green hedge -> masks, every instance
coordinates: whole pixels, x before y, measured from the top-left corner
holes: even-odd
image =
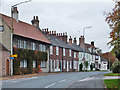
[[[47,60],[47,52],[36,51],[35,49],[35,51],[31,50],[24,49],[14,48],[14,54],[17,54],[19,56],[13,60],[13,69],[14,75],[22,74],[26,74],[37,73],[38,69],[38,65],[40,65],[40,62],[45,60],[46,62]],[[20,68],[20,61],[23,60],[27,60],[27,68]],[[37,66],[33,72],[33,60],[36,60],[37,64]]]

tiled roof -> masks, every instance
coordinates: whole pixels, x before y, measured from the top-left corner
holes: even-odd
[[[53,36],[48,36],[47,34],[47,36],[50,41],[52,45],[61,47],[66,48],[70,48],[72,47],[63,41]]]
[[[73,44],[72,45],[72,49],[78,51],[83,52],[83,47],[82,49],[79,45]]]
[[[44,34],[38,29],[34,26],[27,23],[23,22],[19,20],[18,23],[14,18],[13,20],[13,31],[14,35],[17,35],[32,39],[44,42],[50,44],[50,42]],[[9,27],[11,27],[11,17],[1,14],[0,15],[1,15],[3,20],[6,22]]]

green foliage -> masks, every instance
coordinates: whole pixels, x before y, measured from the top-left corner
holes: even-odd
[[[92,72],[93,69],[93,65],[91,63],[90,68]]]
[[[29,73],[30,74],[34,72],[35,73],[37,73],[39,68],[38,69],[38,65],[40,65],[40,62],[43,61],[47,61],[47,53],[46,52],[36,51],[24,49],[14,48],[14,54],[17,54],[19,56],[13,60],[13,69],[14,75],[23,74],[28,74]],[[20,68],[20,61],[23,60],[27,60],[27,68]],[[36,60],[37,64],[37,66],[33,72],[33,60]]]
[[[111,68],[113,73],[120,73],[120,61],[115,61],[112,65],[112,67]]]
[[[111,88],[111,90],[118,90],[120,89],[120,83],[119,79],[106,79],[108,80],[104,80],[104,82],[106,86],[106,88],[110,88],[109,89]],[[115,88],[116,88],[117,89],[115,89]]]
[[[88,61],[84,61],[84,64],[87,70],[88,65]]]

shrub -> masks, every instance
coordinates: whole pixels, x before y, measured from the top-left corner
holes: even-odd
[[[85,61],[84,64],[87,71],[88,64],[88,61]]]
[[[112,65],[111,69],[113,73],[120,73],[120,61],[115,61]]]
[[[90,68],[92,72],[93,69],[93,65],[91,63]]]

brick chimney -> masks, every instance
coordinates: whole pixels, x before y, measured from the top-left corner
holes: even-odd
[[[92,40],[91,45],[94,46],[94,41],[93,42]]]
[[[84,36],[81,36],[79,39],[79,45],[82,47],[84,47],[85,40]]]
[[[32,24],[33,25],[37,28],[39,28],[39,21],[38,16],[35,17],[34,15],[32,22],[31,20]]]
[[[13,17],[18,23],[19,18],[18,20],[18,13],[19,13],[17,9],[17,7],[13,7],[12,9]]]
[[[57,33],[56,37],[57,35],[57,39],[58,38],[66,43],[67,43],[67,32],[63,33]]]
[[[73,40],[74,44],[77,44],[77,41],[75,36],[74,38],[74,42]]]
[[[69,44],[72,45],[72,40],[71,35],[69,39]]]

